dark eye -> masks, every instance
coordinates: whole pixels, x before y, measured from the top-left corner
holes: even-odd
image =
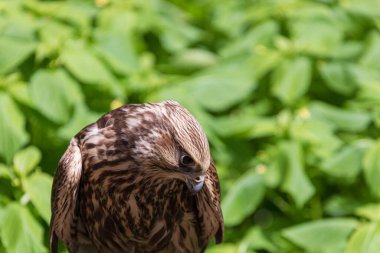
[[[180,161],[181,164],[187,166],[193,163],[193,159],[188,155],[185,154],[181,156]]]

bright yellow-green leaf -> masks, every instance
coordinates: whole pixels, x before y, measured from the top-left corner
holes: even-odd
[[[201,49],[188,49],[190,50],[185,50],[177,54],[173,60],[173,64],[177,67],[180,68],[193,70],[211,66],[216,63],[217,59],[216,60],[216,55],[211,52]]]
[[[0,164],[0,178],[5,178],[9,179],[12,178],[11,168],[4,165],[5,164]]]
[[[350,239],[344,252],[345,253],[377,253],[379,249],[380,245],[380,225],[377,223],[367,223],[369,224],[364,224],[360,226],[353,234]]]
[[[51,189],[53,180],[51,176],[45,173],[37,172],[32,174],[32,175],[28,177],[23,179],[23,183],[25,188],[26,193],[27,193],[31,200],[31,201],[47,224],[49,225],[51,212],[50,207]]]
[[[41,153],[38,148],[37,148],[33,146],[30,146],[18,152],[14,157],[14,166],[16,171],[21,175],[25,175],[29,173],[33,169],[37,166],[41,159]]]
[[[11,203],[6,207],[5,212],[2,216],[3,220],[1,222],[0,237],[3,244],[8,253],[18,253],[22,252],[35,253],[44,253],[48,251],[43,245],[43,237],[44,235],[42,226],[38,222],[35,218],[26,207],[21,205],[17,203]]]
[[[366,218],[373,221],[380,222],[380,204],[366,204],[368,205],[359,206],[355,211],[355,213],[359,216]]]
[[[238,248],[235,244],[229,243],[222,243],[224,244],[213,246],[206,250],[206,253],[239,253]]]

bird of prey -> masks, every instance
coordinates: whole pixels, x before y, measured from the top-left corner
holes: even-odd
[[[214,238],[217,244],[223,240],[223,218],[220,205],[220,190],[218,177],[210,152],[206,136],[197,120],[183,107],[175,101],[165,101],[158,103],[132,104],[121,107],[106,114],[94,123],[87,126],[73,138],[58,165],[52,188],[52,215],[50,227],[50,251],[56,253],[60,239],[71,253],[193,253],[204,252],[208,242]]]

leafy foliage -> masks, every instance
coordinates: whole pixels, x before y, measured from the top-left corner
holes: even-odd
[[[71,137],[83,127],[104,113],[125,103],[174,99],[186,106],[199,120],[208,134],[221,179],[226,228],[225,243],[219,246],[210,246],[208,252],[216,253],[275,252],[319,252],[328,253],[377,252],[380,244],[379,214],[380,206],[380,62],[380,2],[376,0],[330,0],[318,1],[296,0],[248,1],[226,0],[199,0],[193,1],[169,0],[127,1],[119,0],[65,1],[13,0],[0,3],[0,252],[47,252],[50,211],[49,198],[52,177],[57,163]]]

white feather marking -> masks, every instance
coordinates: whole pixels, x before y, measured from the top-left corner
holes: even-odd
[[[162,135],[162,134],[156,131],[151,131],[148,135],[149,139],[150,138],[156,139],[161,137]]]
[[[90,135],[94,135],[98,133],[99,131],[98,126],[95,124],[94,124],[88,128],[88,134]]]
[[[98,124],[93,123],[95,124],[93,124],[87,128],[87,131],[85,137],[83,138],[83,142],[85,142],[91,137],[98,134],[99,133],[99,129],[97,125]]]
[[[131,129],[138,127],[141,125],[141,120],[134,117],[135,118],[128,118],[127,123],[128,128]]]
[[[140,138],[136,143],[137,151],[142,154],[148,156],[151,154],[152,146],[152,144],[146,140],[142,138]]]
[[[79,148],[77,145],[77,139],[72,139],[69,148],[66,152],[71,152],[71,153],[67,158],[65,152],[64,156],[65,160],[64,162],[66,163],[70,163],[70,166],[67,166],[67,170],[68,178],[70,181],[77,182],[77,181],[81,174],[82,168],[82,157],[81,157]],[[70,159],[68,160],[65,159]]]

